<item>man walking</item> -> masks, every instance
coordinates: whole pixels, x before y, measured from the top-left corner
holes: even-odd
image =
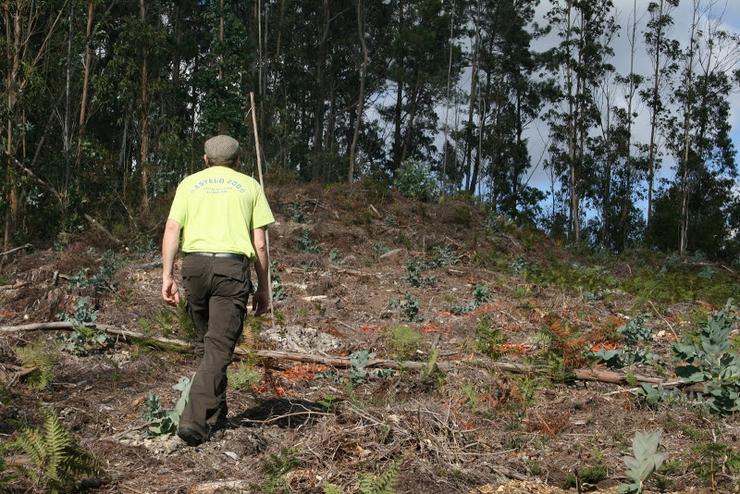
[[[182,277],[188,305],[188,312],[194,323],[196,335],[196,353],[201,359],[192,383],[187,404],[180,420],[178,434],[189,446],[197,445],[208,439],[211,433],[225,425],[227,412],[226,399],[226,370],[242,331],[248,296],[251,290],[249,263],[253,261],[258,280],[258,288],[253,298],[254,315],[265,313],[269,308],[268,259],[264,228],[275,221],[261,187],[254,179],[233,169],[238,163],[239,143],[229,136],[219,135],[206,141],[204,158],[206,169],[185,178],[178,187],[166,224],[162,246],[163,268],[162,298],[169,304],[179,304],[179,292],[173,276],[173,265],[179,242],[180,230],[183,229],[183,249]]]

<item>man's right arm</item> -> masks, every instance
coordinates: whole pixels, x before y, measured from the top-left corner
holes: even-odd
[[[257,228],[252,231],[252,242],[256,255],[255,269],[257,276],[258,284],[258,288],[253,298],[253,309],[256,315],[260,315],[265,313],[269,310],[270,302],[270,290],[268,278],[269,262],[269,257],[267,248],[266,231],[264,228]]]

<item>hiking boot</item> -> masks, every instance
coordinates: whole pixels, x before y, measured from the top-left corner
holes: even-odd
[[[177,431],[177,435],[189,446],[198,446],[204,442],[203,436],[196,431],[190,428],[186,427],[179,427]]]

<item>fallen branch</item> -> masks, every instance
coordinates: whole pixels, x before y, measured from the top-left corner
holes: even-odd
[[[21,250],[32,248],[32,244],[28,243],[27,244],[17,247],[11,249],[7,251],[0,253],[0,257],[6,256]]]
[[[629,375],[601,369],[571,369],[566,372],[573,380],[590,381],[621,385],[635,382],[648,384],[659,385],[666,389],[687,386],[694,383],[679,381],[665,382],[659,378],[635,374]],[[323,355],[275,350],[259,350],[252,352],[237,347],[233,353],[238,357],[255,357],[261,360],[284,360],[305,363],[314,363],[336,368],[351,368],[350,357]],[[102,324],[89,324],[85,326],[99,329],[108,333],[130,339],[187,350],[192,348],[191,343],[181,340],[147,335]],[[530,365],[507,362],[489,362],[481,360],[467,361],[467,363],[488,369],[509,372],[517,374],[536,374],[540,370]],[[8,334],[16,332],[40,330],[72,330],[76,325],[70,322],[48,322],[46,323],[35,323],[16,326],[0,326],[0,334]],[[369,361],[366,367],[402,370],[424,370],[428,364],[420,361],[400,361],[376,358]],[[436,364],[442,370],[449,370],[466,361],[441,361]]]
[[[220,492],[251,492],[254,486],[252,481],[242,480],[223,480],[219,481],[211,481],[197,484],[189,488],[187,492],[189,494],[214,494]]]
[[[108,229],[107,229],[99,222],[89,215],[90,214],[85,213],[84,218],[95,228],[104,234],[111,241],[118,246],[122,246],[123,242],[113,236]]]

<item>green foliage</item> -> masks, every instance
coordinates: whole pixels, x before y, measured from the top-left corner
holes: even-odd
[[[167,435],[176,432],[180,418],[189,398],[189,393],[192,382],[188,378],[182,377],[178,383],[172,388],[181,393],[173,410],[169,410],[163,409],[160,404],[158,396],[154,392],[149,392],[145,401],[145,418],[149,424],[148,433],[151,436]]]
[[[619,492],[624,494],[629,493],[642,493],[645,480],[660,467],[665,458],[664,454],[658,453],[661,437],[660,431],[656,431],[646,433],[636,432],[632,442],[632,452],[633,456],[625,456],[623,460],[628,469],[626,475],[632,483],[620,485]]]
[[[81,287],[93,287],[97,291],[114,290],[114,285],[112,279],[115,274],[125,262],[125,258],[109,250],[104,252],[100,265],[97,271],[91,275],[89,268],[85,268],[69,278],[69,282],[74,286]]]
[[[677,367],[676,373],[689,382],[704,382],[704,398],[711,411],[720,414],[732,414],[740,409],[740,355],[730,347],[729,335],[738,319],[736,307],[729,301],[724,309],[713,314],[701,325],[696,333],[685,337],[680,341],[673,344],[674,355],[687,364]]]
[[[233,389],[243,391],[250,390],[260,382],[261,376],[258,370],[254,366],[244,362],[240,362],[228,369],[228,385]]]
[[[306,223],[305,213],[305,209],[304,204],[298,201],[292,201],[287,206],[287,214],[291,221],[298,223]]]
[[[644,317],[639,316],[630,320],[624,325],[618,328],[617,331],[624,339],[624,347],[620,349],[607,350],[601,349],[596,352],[592,352],[591,355],[607,364],[607,366],[614,368],[620,368],[638,363],[655,361],[658,356],[648,350],[648,345],[652,340],[652,332],[644,323]]]
[[[297,450],[292,448],[286,448],[277,453],[273,453],[262,461],[262,468],[267,477],[260,485],[260,492],[264,494],[274,494],[289,493],[289,488],[285,478],[285,475],[295,468],[301,465]]]
[[[285,299],[287,295],[284,288],[281,283],[281,277],[279,273],[277,260],[270,260],[270,272],[272,288],[272,295],[273,301],[279,301]]]
[[[54,379],[54,367],[59,359],[59,350],[58,346],[39,340],[31,343],[23,347],[16,347],[15,352],[22,363],[24,367],[37,369],[28,377],[28,383],[32,388],[40,391],[47,389]]]
[[[717,477],[720,473],[725,472],[732,478],[740,472],[740,452],[728,445],[718,442],[708,442],[692,447],[692,452],[696,454],[699,458],[692,466],[693,471],[703,480],[710,483],[714,488],[717,484]]]
[[[608,472],[606,467],[602,462],[598,462],[595,464],[578,470],[573,474],[569,474],[564,481],[562,485],[563,489],[577,488],[584,483],[595,485],[608,477]]]
[[[403,313],[405,320],[412,322],[422,320],[419,314],[420,310],[419,302],[414,296],[407,292],[404,297],[404,299],[401,303],[401,309]]]
[[[376,357],[374,353],[363,350],[361,351],[357,351],[350,354],[349,358],[351,366],[350,369],[350,380],[353,385],[361,384],[368,378],[368,372],[366,368],[369,362]]]
[[[379,241],[374,243],[372,248],[373,252],[376,257],[379,257],[386,253],[390,251],[390,250],[383,242]]]
[[[475,285],[472,291],[473,300],[464,305],[456,305],[451,308],[450,312],[456,315],[460,315],[474,310],[485,303],[489,302],[491,299],[490,291],[486,286],[480,285]]]
[[[436,278],[433,276],[424,276],[423,273],[432,267],[425,260],[414,258],[406,263],[407,274],[404,279],[410,286],[414,287],[433,286],[436,282]]]
[[[320,246],[318,242],[313,238],[310,230],[306,228],[302,228],[299,236],[296,241],[296,248],[300,251],[308,253],[317,253],[321,251]]]
[[[56,493],[66,491],[74,485],[79,479],[101,473],[100,469],[95,460],[86,452],[80,448],[72,436],[62,425],[56,415],[48,411],[42,428],[23,430],[11,444],[10,448],[22,451],[30,460],[30,467],[22,467],[20,471],[34,482],[37,487],[42,488],[45,492]]]
[[[434,200],[438,196],[439,192],[438,184],[432,175],[432,171],[428,166],[413,160],[408,160],[402,163],[395,176],[394,184],[400,193],[406,197],[426,202]]]
[[[338,249],[334,248],[332,248],[329,253],[328,259],[330,263],[335,264],[339,264],[341,260],[341,255]]]
[[[682,395],[679,391],[673,389],[669,390],[664,389],[661,385],[654,386],[646,383],[640,383],[636,393],[648,407],[655,407],[661,403],[669,402],[669,403],[681,401]]]
[[[490,315],[487,314],[480,317],[476,323],[476,346],[480,352],[494,359],[500,355],[500,345],[506,341],[505,336],[501,334],[498,328],[494,327],[494,322]]]
[[[429,265],[436,268],[442,268],[454,265],[460,262],[460,256],[456,253],[454,249],[448,246],[435,246],[432,250],[432,256]]]
[[[415,355],[420,346],[422,339],[421,334],[417,331],[404,325],[392,327],[386,330],[385,337],[385,341],[395,359],[400,360],[407,360]]]
[[[384,471],[376,475],[365,473],[360,474],[358,481],[359,486],[358,490],[360,494],[395,494],[400,470],[401,460],[396,460],[389,465]]]
[[[88,323],[93,323],[97,318],[99,312],[91,302],[90,297],[80,297],[75,304],[74,313],[70,315],[65,313],[61,313],[57,316],[59,320],[68,321],[76,325],[84,325]]]

